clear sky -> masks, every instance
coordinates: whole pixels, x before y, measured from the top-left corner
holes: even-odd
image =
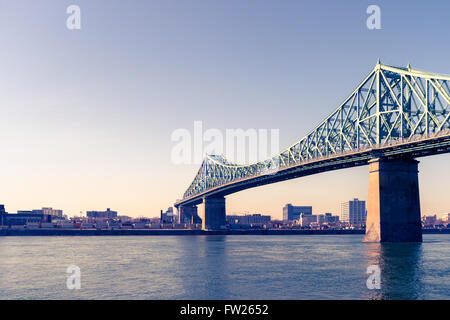
[[[171,162],[171,133],[178,128],[193,130],[194,120],[202,120],[205,128],[280,129],[280,147],[284,148],[296,142],[334,110],[372,69],[379,57],[385,64],[404,65],[410,62],[414,68],[450,75],[449,1],[302,1],[212,0],[160,1],[48,0],[44,1],[0,0],[0,200],[9,212],[51,206],[72,215],[89,210],[100,210],[108,207],[130,216],[156,216],[181,196],[195,175],[199,165],[176,165]],[[339,214],[340,202],[354,198],[367,199],[368,167],[362,167],[315,175],[246,191],[227,197],[227,213],[265,213],[280,219],[284,204],[312,205],[315,213],[330,212]],[[450,213],[449,184],[449,154],[421,159],[420,176],[422,214]],[[381,7],[381,30],[368,30],[366,9],[372,3]],[[68,30],[66,7],[76,3],[81,9],[81,30]]]

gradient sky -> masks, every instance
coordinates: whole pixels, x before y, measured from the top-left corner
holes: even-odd
[[[344,100],[373,68],[379,57],[383,63],[402,66],[410,62],[414,68],[450,75],[450,44],[448,40],[450,1],[272,1],[242,0],[212,1],[200,0],[158,1],[50,0],[42,1],[0,0],[0,151],[0,200],[9,212],[51,206],[72,215],[89,210],[101,210],[109,207],[129,216],[156,216],[181,196],[196,174],[199,165],[174,165],[171,161],[171,133],[178,128],[193,130],[194,120],[202,120],[205,128],[280,129],[280,147],[284,148],[294,143],[316,126]],[[368,166],[315,175],[249,190],[227,197],[227,213],[264,213],[280,218],[284,204],[312,205],[314,213],[330,212],[338,214],[341,202],[357,197],[367,200]],[[419,159],[422,214],[443,214],[450,211],[449,186],[449,154]],[[379,4],[382,15],[382,30],[366,29],[366,8],[371,4]],[[81,7],[81,30],[70,31],[66,27],[66,9],[71,3]]]

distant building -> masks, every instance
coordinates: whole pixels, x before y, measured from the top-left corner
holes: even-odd
[[[307,214],[302,213],[300,216],[299,223],[302,227],[309,226],[312,224],[317,224],[318,220],[317,221],[318,216],[317,215]]]
[[[308,215],[312,215],[312,206],[294,206],[291,204],[286,204],[283,208],[283,220],[286,221],[290,221],[299,220],[302,213],[303,214]]]
[[[88,218],[97,219],[113,219],[117,218],[117,211],[113,211],[109,209],[108,207],[106,211],[87,211],[87,216]]]
[[[334,216],[330,213],[326,213],[317,216],[317,222],[319,225],[328,224],[335,224],[339,222],[339,216]]]
[[[51,217],[50,215],[46,215],[33,213],[33,214],[22,213],[18,213],[16,214],[6,214],[3,220],[4,225],[24,225],[32,223],[51,223]]]
[[[0,205],[0,224],[7,226],[13,226],[24,225],[32,223],[45,223],[53,221],[51,215],[42,214],[30,212],[26,212],[22,211],[15,214],[10,214],[5,211],[4,205]]]
[[[422,217],[422,221],[424,226],[427,227],[432,227],[436,224],[437,220],[437,216],[435,215],[431,216],[426,216]]]
[[[58,209],[53,209],[50,207],[43,207],[42,209],[24,210],[18,210],[17,214],[37,214],[50,215],[50,216],[62,218],[63,216],[63,211]]]
[[[63,210],[55,209],[54,209],[50,207],[43,207],[41,210],[43,214],[51,215],[52,216],[62,218],[63,216]]]
[[[341,204],[341,217],[343,222],[346,222],[352,225],[365,225],[366,221],[366,206],[365,201],[361,201],[356,198]]]
[[[174,214],[173,207],[169,207],[166,212],[163,212],[163,210],[161,210],[160,215],[160,223],[173,223],[175,222],[175,218]]]
[[[6,214],[5,208],[3,204],[0,204],[0,225],[4,225],[4,222],[3,224],[4,217],[7,213]]]
[[[259,214],[249,214],[247,215],[230,215],[226,216],[226,220],[228,224],[252,225],[262,225],[266,223],[270,222],[271,218],[270,216],[266,216]]]

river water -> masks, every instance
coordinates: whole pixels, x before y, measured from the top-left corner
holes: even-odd
[[[337,299],[450,299],[450,235],[426,235],[422,244],[370,244],[362,242],[362,235],[349,235],[225,236],[138,236],[82,237],[0,237],[0,299]],[[68,266],[79,266],[81,289],[67,289],[67,279],[77,275],[67,273]],[[369,289],[367,283],[369,266],[380,271],[379,283],[380,289]]]

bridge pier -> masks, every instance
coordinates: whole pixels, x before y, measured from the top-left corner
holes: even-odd
[[[188,223],[199,223],[199,219],[196,205],[189,205],[187,206],[179,206],[178,209],[178,222],[179,224]]]
[[[365,242],[422,242],[422,238],[418,173],[418,161],[411,159],[388,160],[379,158],[369,161],[369,184],[368,207],[366,226]]]
[[[226,216],[225,197],[203,197],[203,201],[200,207],[200,216],[202,220],[202,230],[218,230],[224,228],[226,224]]]

